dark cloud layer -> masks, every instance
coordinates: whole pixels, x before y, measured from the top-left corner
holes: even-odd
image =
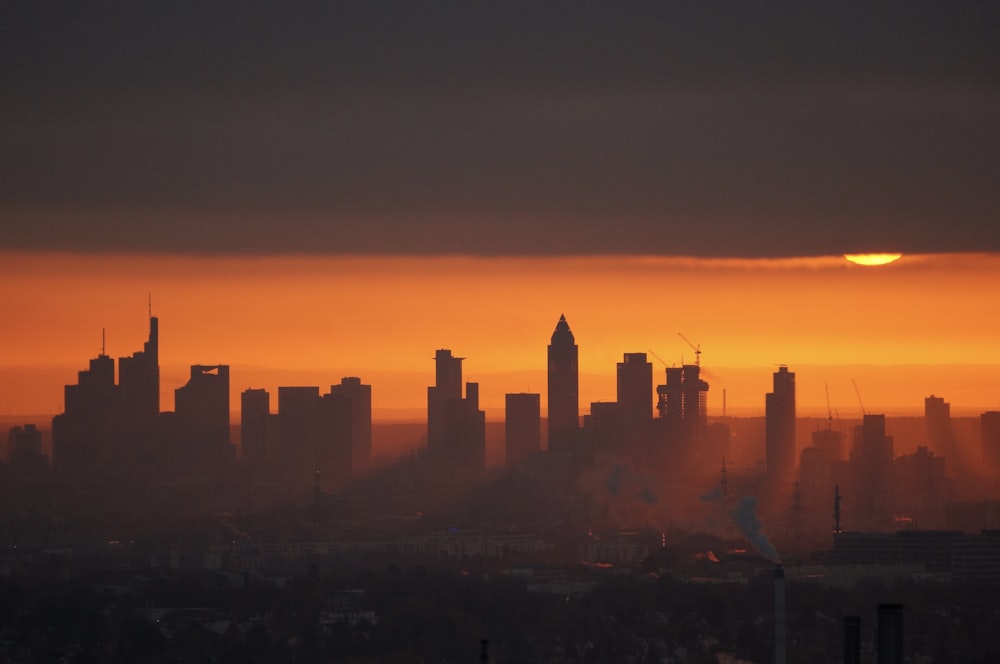
[[[748,3],[630,3],[628,7],[582,3],[332,3],[297,6],[262,3],[139,3],[115,12],[34,2],[0,7],[0,248],[222,252],[293,252],[652,253],[747,256],[813,254],[880,248],[914,251],[1000,250],[1000,10],[992,3],[781,3],[764,8]]]

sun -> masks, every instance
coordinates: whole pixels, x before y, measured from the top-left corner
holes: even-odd
[[[845,254],[844,258],[850,262],[858,265],[867,266],[877,266],[884,265],[895,262],[902,257],[902,253],[870,253],[868,254]]]

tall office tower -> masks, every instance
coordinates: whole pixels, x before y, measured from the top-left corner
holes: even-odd
[[[321,486],[329,488],[348,481],[352,476],[354,439],[353,434],[353,401],[347,394],[331,392],[320,397],[317,406],[317,438],[313,444],[314,468],[320,473],[319,478]]]
[[[428,450],[447,463],[469,468],[482,468],[485,464],[485,412],[479,409],[479,398],[478,383],[466,383],[466,398],[461,395],[462,358],[453,357],[450,350],[440,349],[436,352],[436,385],[428,388]]]
[[[92,476],[91,470],[96,466],[102,466],[111,460],[114,425],[116,392],[114,360],[102,352],[98,357],[90,360],[89,369],[78,372],[78,384],[64,387],[64,412],[53,417],[53,466],[56,471],[74,474]]]
[[[981,414],[980,418],[981,430],[982,457],[987,469],[995,475],[1000,474],[1000,411],[988,411]]]
[[[620,424],[614,447],[616,454],[637,460],[648,452],[653,409],[653,393],[652,364],[648,362],[645,353],[625,353],[623,361],[617,364],[617,394],[618,412]]]
[[[766,416],[766,449],[768,473],[774,478],[781,479],[790,477],[794,471],[796,447],[795,442],[795,373],[789,372],[787,366],[781,366],[773,375],[773,391],[765,395]]]
[[[362,384],[360,377],[343,377],[339,385],[331,385],[330,394],[343,396],[349,399],[351,404],[351,436],[352,440],[350,460],[350,473],[354,474],[365,469],[371,460],[372,444],[372,426],[371,385]]]
[[[435,354],[435,385],[428,388],[428,448],[431,452],[442,450],[445,445],[447,404],[452,401],[462,401],[462,362],[464,358],[454,357],[449,349],[438,349]]]
[[[486,435],[485,412],[480,409],[479,392],[479,384],[475,382],[466,382],[466,398],[461,402],[464,406],[461,411],[458,428],[462,432],[457,438],[454,447],[458,453],[456,457],[462,465],[468,468],[484,468],[486,464]]]
[[[851,479],[849,490],[854,507],[852,521],[861,518],[863,528],[877,528],[891,515],[893,507],[892,466],[894,455],[894,442],[892,437],[886,435],[886,420],[884,414],[865,414],[861,425],[855,426],[854,441],[850,457]]]
[[[851,456],[851,460],[863,459],[877,467],[879,472],[883,471],[887,474],[894,456],[894,442],[892,437],[886,435],[886,420],[884,414],[865,414],[861,425],[855,427],[855,438]]]
[[[683,418],[684,412],[683,369],[678,367],[670,367],[665,370],[666,383],[656,387],[658,397],[657,410],[660,418],[674,425],[679,426]]]
[[[247,389],[241,393],[241,436],[242,458],[245,463],[257,467],[264,466],[269,456],[267,448],[268,426],[270,419],[270,394],[264,389]]]
[[[945,402],[943,398],[932,395],[925,398],[925,422],[927,429],[929,448],[938,455],[950,460],[954,463],[954,449],[950,413],[950,404]]]
[[[685,430],[690,434],[700,434],[707,425],[707,393],[710,385],[700,377],[700,365],[684,365],[682,369],[683,419]]]
[[[316,449],[320,443],[318,406],[320,398],[320,388],[315,386],[278,386],[278,424],[277,449],[273,459],[277,467],[291,474],[300,482],[311,482],[316,469]]]
[[[143,350],[126,357],[119,358],[119,410],[122,426],[127,434],[143,434],[154,426],[158,418],[160,406],[160,381],[158,361],[158,318],[150,317],[149,339],[145,342]]]
[[[505,397],[505,434],[506,466],[513,466],[541,449],[540,404],[540,395],[532,393],[507,393]]]
[[[617,401],[620,407],[620,413],[626,425],[631,423],[638,424],[644,424],[652,418],[653,408],[653,393],[652,364],[647,361],[646,353],[625,353],[623,361],[617,364]]]
[[[579,425],[579,384],[578,347],[564,315],[561,315],[548,346],[548,425],[548,449],[554,451],[567,451],[572,449]]]
[[[188,452],[188,462],[209,467],[232,458],[234,453],[230,438],[229,365],[191,365],[188,383],[175,390],[175,412],[176,434],[183,449]]]

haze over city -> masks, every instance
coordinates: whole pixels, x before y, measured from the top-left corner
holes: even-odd
[[[0,419],[9,441],[0,463],[0,661],[555,662],[998,662],[1000,594],[1000,187],[1000,7],[987,3],[748,5],[736,2],[420,4],[375,1],[304,6],[182,2],[101,8],[10,1],[0,11]]]

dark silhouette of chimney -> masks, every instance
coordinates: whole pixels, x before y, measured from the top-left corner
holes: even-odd
[[[489,656],[488,652],[489,646],[489,639],[481,639],[480,642],[481,648],[480,661],[485,664],[489,661]]]
[[[844,628],[844,651],[843,660],[844,664],[860,664],[861,660],[861,641],[860,628],[861,620],[859,616],[845,616],[843,620]]]

